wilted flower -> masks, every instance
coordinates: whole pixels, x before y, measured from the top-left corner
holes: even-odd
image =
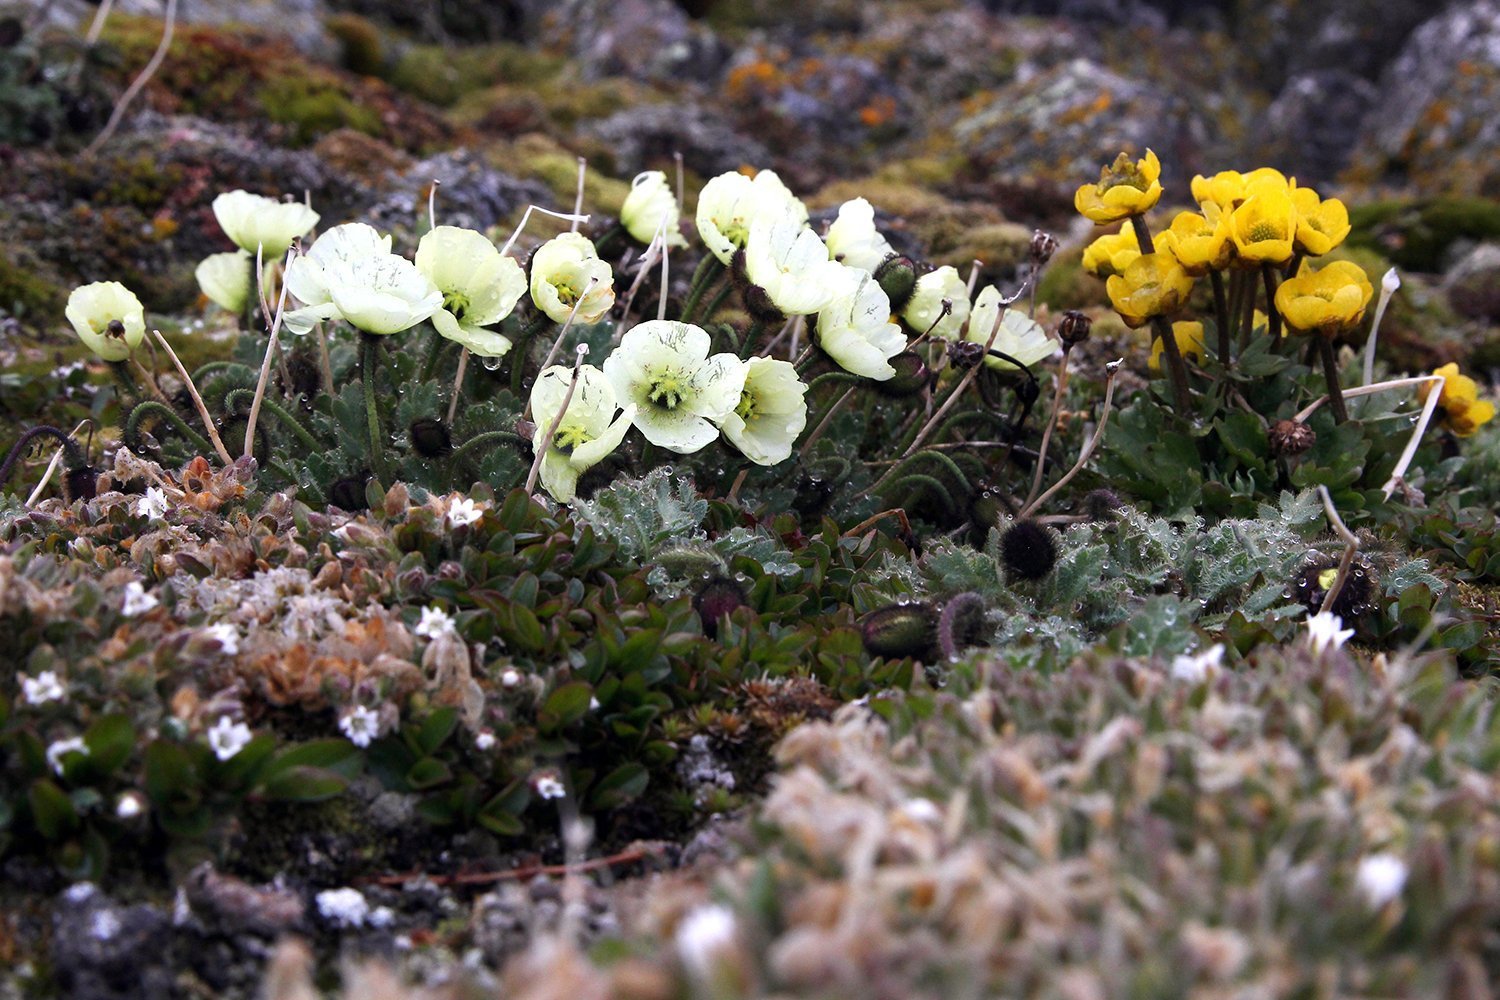
[[[480,357],[498,358],[507,353],[513,345],[508,337],[486,328],[508,317],[527,288],[525,275],[516,259],[501,253],[483,234],[473,230],[449,226],[437,226],[422,237],[415,256],[415,267],[429,279],[442,295],[442,305],[431,316],[432,325],[443,337],[461,344]]]
[[[1361,267],[1349,261],[1335,261],[1319,269],[1305,268],[1302,273],[1281,283],[1275,293],[1275,304],[1288,328],[1301,333],[1316,333],[1330,338],[1356,327],[1363,318],[1365,308],[1373,294],[1373,288]]]
[[[540,480],[551,496],[560,503],[567,503],[575,497],[579,477],[615,450],[632,424],[637,407],[632,403],[619,413],[615,388],[604,372],[592,365],[581,365],[578,383],[540,465]],[[530,401],[536,427],[533,447],[557,418],[572,378],[572,370],[564,366],[552,366],[541,373],[532,387]]]
[[[1266,178],[1256,183],[1247,184],[1248,197],[1230,215],[1230,232],[1238,257],[1248,263],[1282,265],[1290,260],[1294,252],[1294,243],[1297,232],[1297,213],[1287,184],[1274,178]]]
[[[223,715],[206,733],[208,742],[218,760],[227,761],[237,755],[252,740],[252,732],[244,722],[232,722],[228,715]]]
[[[1356,873],[1356,885],[1372,908],[1379,909],[1400,896],[1408,877],[1408,867],[1402,859],[1387,851],[1366,856],[1360,860]]]
[[[1321,612],[1309,617],[1304,624],[1307,630],[1306,639],[1314,654],[1321,656],[1328,648],[1336,649],[1341,648],[1354,633],[1354,629],[1342,629],[1342,619],[1330,612]]]
[[[1201,363],[1206,353],[1204,325],[1197,321],[1179,321],[1171,324],[1172,333],[1180,354],[1185,358],[1190,358]],[[1164,351],[1164,345],[1160,337],[1153,339],[1148,366],[1153,373],[1158,373],[1162,370],[1161,358]]]
[[[814,232],[803,225],[786,220],[758,220],[751,225],[745,251],[744,265],[746,278],[761,291],[774,309],[784,315],[809,315],[825,307],[835,293],[844,266],[829,258],[828,250]]]
[[[437,606],[429,606],[421,610],[419,620],[412,630],[417,636],[431,640],[435,640],[441,636],[455,633],[455,619]]]
[[[894,250],[875,225],[873,206],[863,197],[843,202],[836,218],[827,230],[825,242],[832,259],[851,267],[873,273]]]
[[[969,315],[970,305],[967,285],[953,266],[942,266],[918,278],[912,295],[901,314],[909,326],[920,333],[931,331],[933,337],[940,339],[957,339]],[[946,316],[942,316],[945,301],[950,304],[950,310]]]
[[[1448,430],[1461,437],[1470,436],[1496,415],[1494,403],[1478,399],[1478,386],[1472,378],[1461,374],[1456,363],[1449,363],[1435,370],[1433,374],[1442,377],[1438,407],[1442,414],[1441,422]],[[1432,390],[1432,383],[1422,383],[1418,389],[1419,397],[1424,403]]]
[[[1339,246],[1352,230],[1346,206],[1338,199],[1321,199],[1314,189],[1304,187],[1291,189],[1291,198],[1297,214],[1295,250],[1310,256],[1320,256]]]
[[[338,724],[340,730],[351,743],[360,748],[367,748],[378,734],[379,728],[378,714],[367,706],[356,705],[341,717]]]
[[[1105,285],[1113,307],[1130,328],[1139,328],[1157,316],[1170,315],[1185,304],[1192,289],[1193,280],[1171,254],[1151,253],[1142,255],[1130,264],[1122,274],[1110,277]]]
[[[450,501],[446,513],[446,520],[450,528],[462,527],[476,523],[483,518],[483,508],[475,501],[466,497],[455,497]]]
[[[884,290],[872,277],[855,268],[845,266],[839,274],[834,298],[818,313],[813,329],[813,336],[818,346],[846,371],[879,381],[891,379],[896,373],[889,360],[906,349],[907,339],[899,325],[892,321],[890,302]]]
[[[709,357],[711,337],[700,327],[675,321],[647,321],[629,330],[605,362],[602,370],[627,408],[634,406],[633,423],[652,444],[681,453],[695,453],[718,437],[718,425],[738,406],[745,381],[745,366],[735,354],[723,353]]]
[[[155,486],[147,488],[146,493],[135,505],[136,514],[153,520],[163,519],[170,508],[163,490]]]
[[[631,190],[620,209],[620,222],[631,236],[639,242],[650,244],[660,227],[667,246],[686,247],[687,243],[680,230],[680,206],[664,172],[656,170],[639,173],[633,180]]]
[[[706,247],[724,264],[730,264],[737,251],[746,246],[753,223],[787,221],[800,228],[808,219],[807,209],[789,190],[773,170],[760,170],[753,179],[737,172],[728,172],[710,179],[699,194],[695,224]]]
[[[988,342],[998,316],[1001,324],[990,349],[1009,356],[1022,365],[1029,367],[1055,354],[1058,346],[1046,333],[1040,325],[1021,311],[1005,308],[999,290],[993,286],[987,286],[978,294],[969,318],[966,340],[982,345]],[[1013,372],[1017,365],[1011,361],[989,354],[985,360],[989,368]]]
[[[1094,222],[1101,224],[1122,220],[1130,216],[1143,214],[1155,206],[1162,193],[1162,187],[1159,181],[1160,163],[1154,152],[1148,149],[1143,159],[1134,161],[1123,151],[1111,165],[1101,169],[1100,180],[1095,184],[1084,184],[1076,190],[1074,202],[1077,211]]]
[[[64,758],[71,754],[89,756],[89,749],[82,737],[70,737],[51,743],[46,749],[45,756],[49,764],[55,773],[62,775],[64,767]]]
[[[303,308],[287,312],[282,323],[290,332],[301,335],[310,331],[317,321],[336,321],[341,317],[331,295],[332,286],[347,280],[354,264],[363,259],[390,256],[391,236],[382,236],[372,227],[363,223],[349,223],[334,227],[321,235],[306,253],[293,258],[287,266],[283,280],[288,293],[303,304]]]
[[[719,423],[724,436],[751,461],[766,466],[777,464],[790,456],[793,444],[805,427],[807,419],[806,384],[799,378],[793,365],[787,361],[757,356],[746,361],[744,383],[739,404]]]
[[[608,262],[599,259],[593,243],[579,233],[561,233],[538,248],[532,257],[530,285],[531,296],[535,306],[555,322],[564,324],[573,314],[577,303],[576,320],[581,323],[595,323],[610,310],[615,300],[612,270]]]
[[[48,670],[40,672],[35,678],[27,676],[21,676],[22,696],[29,705],[40,705],[49,701],[62,700],[65,696],[65,690],[55,671]]]
[[[122,284],[112,281],[93,283],[75,288],[70,294],[64,313],[80,339],[103,360],[113,362],[127,360],[131,351],[141,343],[145,335],[144,310],[138,298]]]
[[[253,268],[251,255],[242,249],[208,256],[198,264],[195,270],[195,276],[201,291],[213,302],[228,312],[237,314],[243,312],[251,295],[251,272]]]
[[[126,584],[122,601],[121,613],[128,617],[134,617],[146,613],[159,605],[159,599],[153,594],[146,591],[141,583],[137,581],[132,581]]]
[[[222,229],[237,246],[253,256],[259,249],[264,259],[268,259],[284,253],[293,242],[312,228],[320,219],[319,214],[304,204],[297,202],[283,202],[241,190],[219,194],[212,203],[212,209]]]

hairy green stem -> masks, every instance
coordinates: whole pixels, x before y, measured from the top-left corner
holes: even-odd
[[[260,403],[263,409],[274,416],[297,440],[306,449],[311,453],[322,452],[325,447],[293,414],[273,400],[266,398]],[[223,405],[226,410],[237,410],[241,403],[253,400],[254,390],[244,387],[231,390],[225,395]]]
[[[1211,271],[1210,275],[1215,303],[1217,335],[1220,364],[1227,368],[1230,364],[1231,348],[1230,314],[1223,277],[1218,271]]]
[[[361,366],[361,377],[366,410],[368,432],[370,444],[370,463],[375,476],[381,488],[389,486],[391,482],[386,464],[382,430],[380,425],[374,376],[377,365],[380,340],[378,336],[362,332],[360,336],[362,349]]]
[[[705,255],[695,271],[691,282],[689,291],[680,315],[683,322],[689,321],[699,300],[713,280],[724,270],[724,266],[714,254],[710,253]],[[662,287],[660,294],[665,299],[668,290]]]
[[[531,443],[527,439],[518,434],[507,431],[491,431],[478,434],[470,438],[454,450],[449,457],[449,462],[456,466],[458,462],[483,446],[494,443],[525,444]]]
[[[1347,409],[1343,395],[1334,344],[1331,338],[1315,335],[1321,357],[1325,377],[1328,387],[1329,405],[1337,423],[1345,422],[1348,418]]]
[[[1282,320],[1275,303],[1275,298],[1278,281],[1275,269],[1270,264],[1261,266],[1267,305],[1266,310],[1269,322],[1269,332],[1274,339],[1280,339],[1282,327]]]
[[[193,430],[181,416],[169,405],[156,400],[146,400],[136,404],[131,410],[123,428],[125,439],[133,441],[138,440],[140,422],[147,416],[154,413],[162,417],[180,434],[189,441],[200,454],[209,454],[212,447],[207,439]]]

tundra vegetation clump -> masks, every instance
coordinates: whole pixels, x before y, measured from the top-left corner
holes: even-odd
[[[1184,178],[1148,148],[1072,181],[1073,209],[1095,228],[1079,246],[1021,229],[1004,260],[959,268],[909,232],[877,179],[807,201],[771,167],[691,176],[671,161],[616,179],[588,166],[504,209],[450,197],[435,179],[366,214],[275,179],[139,194],[160,213],[176,198],[201,228],[191,272],[218,340],[177,327],[171,290],[102,268],[64,294],[34,296],[44,327],[70,329],[72,365],[6,376],[3,406],[16,420],[0,486],[0,619],[0,853],[18,888],[100,908],[81,884],[124,885],[146,905],[181,893],[181,933],[212,937],[227,895],[256,899],[259,956],[284,932],[311,936],[323,961],[342,939],[408,963],[474,951],[524,996],[566,979],[587,995],[1178,995],[1202,988],[1410,995],[1481,986],[1497,973],[1482,930],[1500,911],[1494,828],[1500,436],[1481,369],[1453,361],[1408,373],[1387,363],[1380,329],[1403,278],[1346,246],[1354,227],[1346,204],[1267,165]],[[174,99],[265,117],[287,145],[401,137],[402,157],[453,138],[444,117],[373,78],[274,71],[255,46],[194,28],[165,61],[144,93],[158,113]],[[407,80],[431,55],[416,48],[388,65],[357,17],[337,28],[364,68]],[[317,977],[314,956],[284,943],[267,972],[266,996],[303,996]],[[683,863],[631,909],[584,880]],[[386,968],[353,965],[347,996],[397,990]],[[30,939],[21,984],[67,988]],[[473,901],[473,919],[439,922],[417,897],[441,886],[450,911]],[[133,53],[145,22],[128,20],[105,41]],[[461,106],[472,94],[431,83],[421,97]],[[130,258],[123,229],[93,261]],[[1047,292],[1059,271],[1075,282],[1066,303]]]

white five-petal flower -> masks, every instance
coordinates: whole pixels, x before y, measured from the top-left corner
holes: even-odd
[[[379,718],[375,711],[365,706],[357,705],[341,717],[338,724],[340,730],[351,743],[360,748],[367,748],[379,733]]]
[[[632,182],[632,187],[620,210],[620,222],[631,236],[639,242],[649,244],[659,229],[663,231],[666,245],[670,247],[684,247],[688,244],[680,232],[680,207],[664,171],[647,171],[637,175]]]
[[[145,590],[144,586],[139,581],[131,581],[125,585],[121,609],[121,613],[128,617],[133,617],[146,613],[158,606],[159,600],[155,595]]]
[[[808,211],[772,170],[760,170],[753,179],[737,172],[728,172],[711,179],[699,194],[695,223],[700,237],[709,250],[724,264],[730,264],[735,253],[746,246],[752,225],[757,221],[772,222],[786,221],[799,229],[807,223]]]
[[[555,775],[546,774],[535,779],[534,788],[540,797],[547,800],[564,798],[566,794],[566,789],[564,785]]]
[[[94,282],[75,288],[70,294],[64,314],[81,340],[103,360],[113,362],[126,360],[134,348],[140,345],[145,336],[144,309],[136,295],[119,282]]]
[[[905,350],[907,339],[899,324],[892,321],[889,298],[881,286],[868,274],[853,267],[841,267],[833,299],[817,316],[814,333],[817,344],[846,371],[879,381],[890,379],[896,374],[888,359]]]
[[[252,732],[244,722],[233,722],[228,715],[222,715],[214,725],[208,729],[206,734],[209,745],[218,760],[227,761],[237,755],[252,740]]]
[[[793,444],[805,428],[807,420],[806,385],[798,376],[793,365],[787,361],[757,356],[745,362],[745,378],[740,400],[735,409],[721,421],[720,428],[731,443],[754,463],[767,466],[777,464],[790,456]]]
[[[1336,615],[1330,612],[1321,612],[1308,618],[1305,624],[1307,631],[1306,640],[1315,655],[1321,656],[1328,648],[1339,649],[1354,633],[1354,629],[1342,629],[1342,620]]]
[[[661,319],[642,323],[627,332],[603,365],[603,372],[613,385],[617,397],[628,408],[634,404],[633,423],[650,442],[681,454],[699,451],[718,436],[718,426],[739,404],[745,378],[745,365],[734,354],[722,353],[709,357],[711,338],[700,326]]]
[[[873,273],[894,250],[875,225],[873,205],[862,197],[841,204],[837,217],[827,230],[825,243],[832,258],[848,266]]]
[[[934,338],[951,340],[957,338],[969,316],[970,308],[967,285],[953,266],[943,266],[927,273],[917,279],[912,295],[903,309],[902,316],[911,327],[919,333],[931,332]],[[943,316],[944,302],[950,304],[950,311]]]
[[[143,497],[137,501],[135,508],[136,514],[152,520],[163,519],[170,508],[164,492],[160,487],[148,487]]]
[[[222,229],[237,246],[253,256],[259,248],[263,259],[272,259],[284,253],[293,241],[310,230],[320,219],[319,214],[304,204],[297,202],[283,202],[241,190],[219,194],[212,203],[212,209]]]
[[[446,519],[450,528],[462,527],[473,524],[482,519],[484,510],[476,501],[466,497],[455,497],[450,500],[446,513]]]
[[[437,606],[430,606],[422,609],[418,621],[413,630],[416,635],[433,641],[443,635],[453,634],[455,630],[455,619]]]
[[[600,259],[592,242],[580,234],[569,232],[555,237],[537,249],[531,260],[530,292],[534,305],[555,322],[564,323],[573,315],[577,303],[576,321],[580,323],[596,323],[610,310],[615,300],[612,269],[607,262]]]
[[[518,261],[502,253],[483,234],[473,230],[449,226],[437,226],[422,237],[415,256],[415,266],[442,292],[443,304],[431,317],[432,324],[443,337],[461,344],[480,357],[498,358],[506,354],[512,346],[510,339],[488,328],[509,316],[528,286]]]
[[[1056,353],[1058,346],[1046,333],[1039,324],[1019,310],[1004,308],[1000,291],[993,286],[987,286],[978,294],[969,317],[965,339],[982,345],[988,342],[998,317],[1000,325],[991,346],[993,350],[1006,354],[1028,368]],[[1016,371],[1016,365],[992,354],[986,357],[986,364],[997,370]]]
[[[616,450],[632,423],[638,407],[631,403],[619,412],[616,389],[604,372],[592,365],[581,365],[578,381],[540,465],[540,481],[555,500],[565,504],[575,497],[579,476]],[[564,366],[552,366],[541,373],[531,389],[530,402],[536,428],[533,441],[534,448],[553,423],[567,398],[573,370]]]
[[[364,333],[387,336],[406,330],[430,318],[443,304],[443,295],[430,280],[409,261],[399,255],[389,254],[356,260],[341,279],[330,286],[329,291],[334,305],[343,319]]]
[[[40,705],[50,701],[61,700],[65,697],[65,690],[56,672],[49,670],[41,672],[35,677],[22,676],[21,683],[23,698],[29,705]]]
[[[776,310],[786,315],[809,315],[825,307],[836,293],[843,265],[829,258],[828,250],[814,232],[804,224],[785,220],[760,219],[751,224],[745,250],[745,274],[749,281],[764,293]]]

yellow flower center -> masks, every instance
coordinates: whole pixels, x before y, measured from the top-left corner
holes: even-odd
[[[1335,568],[1329,568],[1320,572],[1317,578],[1317,581],[1320,588],[1326,591],[1332,586],[1338,575],[1338,570]]]
[[[460,321],[470,304],[467,297],[457,292],[449,292],[444,295],[444,308]]]
[[[552,446],[565,454],[570,454],[576,448],[589,440],[582,426],[575,424],[566,424],[559,427],[553,437]]]
[[[574,286],[565,282],[554,284],[555,290],[560,302],[564,305],[571,306],[580,299],[581,294]]]
[[[756,397],[748,390],[744,390],[735,411],[736,415],[748,424],[755,415],[756,411]]]
[[[680,405],[687,394],[686,390],[677,376],[673,375],[664,375],[654,380],[648,393],[648,399],[654,404],[669,410],[674,410]]]
[[[1278,240],[1284,238],[1279,228],[1269,221],[1258,221],[1251,226],[1248,235],[1250,242],[1260,242]]]

